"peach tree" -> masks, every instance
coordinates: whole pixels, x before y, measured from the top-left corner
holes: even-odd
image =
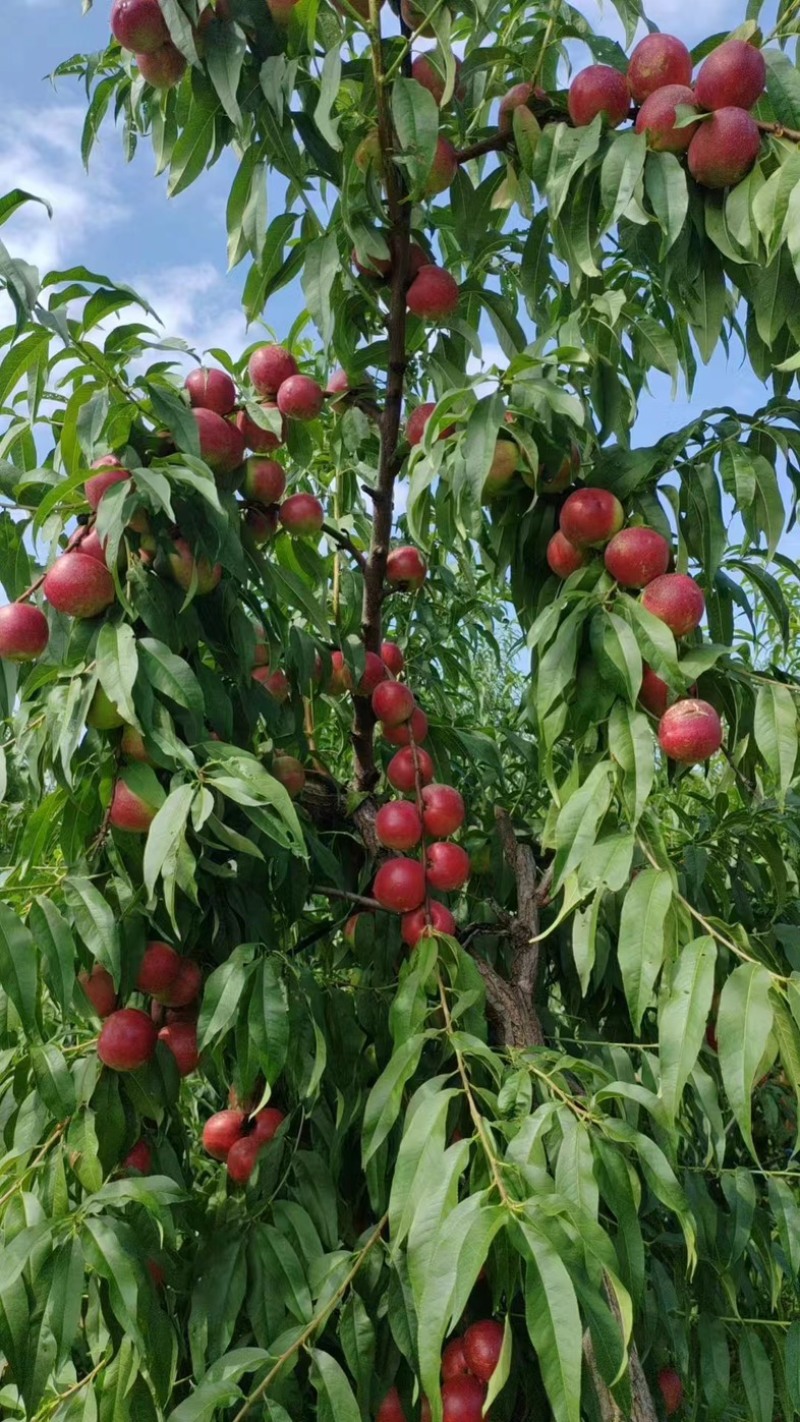
[[[8,323],[0,340],[0,521],[3,885],[0,900],[0,1412],[45,1422],[417,1421],[795,1418],[800,1412],[800,1217],[795,1160],[800,1062],[800,866],[795,565],[788,550],[800,477],[800,76],[787,48],[798,34],[798,5],[783,0],[768,23],[752,0],[739,28],[689,50],[650,25],[638,0],[615,0],[627,51],[563,0],[531,6],[402,0],[399,15],[377,0],[113,0],[108,49],[63,64],[88,92],[84,157],[113,114],[128,155],[148,141],[175,199],[220,159],[231,167],[227,258],[244,272],[243,302],[254,336],[247,350],[190,353],[128,286],[82,267],[44,274],[0,247]],[[658,375],[688,387],[718,348],[745,356],[765,390],[758,410],[713,409],[646,448],[633,436],[640,401]],[[37,196],[16,189],[0,200],[0,222]],[[297,315],[276,331],[275,306]]]

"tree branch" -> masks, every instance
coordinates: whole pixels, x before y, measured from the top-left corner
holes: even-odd
[[[328,523],[324,523],[322,531],[329,540],[335,543],[349,554],[363,571],[366,567],[367,560],[363,552],[357,548],[348,536],[332,528]]]

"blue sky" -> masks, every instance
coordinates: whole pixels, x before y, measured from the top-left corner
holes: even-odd
[[[105,41],[110,0],[96,0],[89,16],[81,16],[81,0],[4,0],[14,8],[13,36],[0,49],[0,88],[4,101],[0,115],[0,192],[19,185],[47,198],[55,209],[52,223],[42,209],[23,210],[3,231],[7,246],[46,270],[80,262],[115,279],[131,283],[151,299],[169,334],[181,336],[200,350],[216,344],[236,351],[252,339],[238,310],[245,265],[226,276],[224,213],[232,167],[224,160],[186,193],[168,202],[163,178],[154,179],[152,152],[146,143],[130,166],[122,162],[120,139],[109,122],[104,127],[87,175],[81,165],[78,142],[84,113],[83,91],[71,80],[61,80],[55,88],[47,78],[58,62],[74,52],[98,49]],[[636,442],[646,443],[686,420],[690,413],[725,402],[746,411],[762,403],[766,393],[735,351],[729,364],[721,353],[699,377],[691,405],[682,396],[672,405],[669,380],[656,376],[652,399],[643,398]],[[742,22],[745,0],[702,0],[693,8],[683,0],[649,0],[648,14],[663,29],[676,31],[689,44]],[[578,0],[577,7],[606,33],[620,39],[621,31],[609,4],[600,17],[594,0]],[[266,317],[279,334],[288,327],[297,309],[293,299],[282,293],[271,304]]]

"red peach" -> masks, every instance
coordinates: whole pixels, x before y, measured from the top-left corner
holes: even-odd
[[[568,95],[568,107],[571,118],[576,127],[588,126],[600,113],[606,126],[616,127],[628,117],[630,109],[630,94],[625,76],[611,66],[599,64],[590,66],[578,74],[572,82]]]
[[[420,861],[401,857],[388,860],[378,869],[373,886],[373,896],[383,908],[394,912],[407,913],[417,909],[423,902],[426,892],[425,870]]]
[[[113,36],[122,47],[134,52],[153,52],[162,46],[170,37],[158,0],[114,0],[111,11],[110,24]]]
[[[552,572],[561,579],[565,579],[582,567],[589,561],[589,551],[577,548],[565,538],[561,531],[557,530],[548,542],[546,554],[548,564]]]
[[[249,360],[248,368],[251,381],[258,394],[264,396],[274,396],[285,381],[298,373],[297,363],[289,351],[282,347],[273,345],[268,345],[259,348],[252,353]]]
[[[95,559],[76,551],[67,553],[59,557],[45,576],[43,587],[44,596],[57,611],[79,618],[94,618],[105,610],[115,600],[115,593],[113,579],[109,570]]]
[[[627,527],[616,534],[606,546],[604,557],[606,569],[613,578],[624,587],[642,588],[667,571],[671,556],[670,544],[657,531],[644,527]]]
[[[686,764],[696,764],[707,760],[720,749],[722,742],[722,729],[719,716],[714,707],[702,700],[686,699],[676,703],[666,711],[661,719],[658,730],[659,742],[666,755],[670,758]]]
[[[192,406],[211,410],[221,416],[226,416],[233,412],[236,401],[236,390],[232,379],[226,372],[218,369],[201,367],[189,374],[184,383]]]
[[[672,86],[690,86],[693,68],[692,56],[683,42],[674,36],[658,33],[648,35],[637,44],[631,54],[627,74],[628,84],[631,96],[637,104],[643,104],[655,91]]]
[[[423,827],[419,812],[414,804],[409,801],[394,801],[381,806],[376,815],[374,828],[378,841],[386,848],[404,852],[414,848],[420,842]]]
[[[405,943],[413,949],[421,939],[428,936],[434,931],[454,937],[457,930],[456,922],[450,911],[437,900],[429,899],[428,904],[430,924],[426,915],[424,906],[410,913],[404,915],[401,921],[401,935]]]
[[[309,376],[298,374],[290,377],[282,383],[277,392],[277,404],[282,416],[303,421],[310,421],[318,416],[324,405],[324,392],[320,384]]]
[[[25,663],[36,659],[45,651],[49,640],[49,625],[43,612],[33,604],[14,602],[0,609],[0,658],[12,662]]]
[[[427,784],[433,779],[434,767],[431,758],[423,748],[408,746],[398,751],[392,758],[387,768],[387,778],[394,788],[404,793],[409,793],[415,789],[417,770],[422,784]]]
[[[705,600],[701,590],[693,578],[685,574],[671,573],[657,577],[645,587],[641,601],[644,608],[664,622],[677,637],[685,636],[699,626],[705,612]]]
[[[114,1012],[106,1018],[98,1039],[97,1048],[99,1058],[104,1065],[116,1071],[136,1070],[150,1061],[154,1054],[158,1035],[155,1025],[147,1014],[138,1009],[124,1008]]]

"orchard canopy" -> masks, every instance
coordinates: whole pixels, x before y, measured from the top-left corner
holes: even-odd
[[[0,380],[2,803],[0,810],[0,1417],[41,1422],[622,1422],[665,1418],[763,1422],[800,1417],[800,857],[797,500],[800,495],[800,3],[727,5],[726,29],[695,47],[658,32],[636,0],[619,0],[597,30],[593,4],[335,0],[94,0],[108,10],[108,47],[63,61],[59,84],[87,98],[82,157],[120,137],[128,158],[148,147],[173,201],[217,163],[231,175],[226,252],[253,336],[248,349],[191,352],[116,272],[34,270],[14,240],[16,213],[49,194],[16,189],[2,197]],[[758,409],[714,408],[647,445],[637,417],[652,388],[691,393],[701,365],[729,360],[763,387]]]

